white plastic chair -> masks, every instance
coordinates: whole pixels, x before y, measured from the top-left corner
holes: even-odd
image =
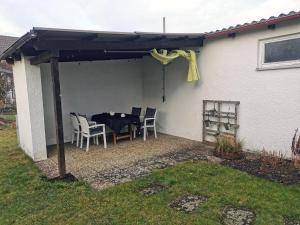
[[[147,108],[146,111],[144,118],[143,125],[142,124],[141,129],[143,129],[143,140],[146,141],[146,137],[148,133],[148,128],[153,128],[154,132],[155,138],[157,138],[156,125],[156,120],[157,110],[153,108]]]
[[[79,121],[75,113],[70,113],[70,117],[72,124],[72,137],[71,142],[73,145],[75,137],[76,135],[76,146],[79,147],[80,131],[80,126]]]
[[[79,144],[81,132],[81,128],[77,113],[72,112],[70,113],[70,117],[72,124],[72,137],[71,142],[73,145],[75,137],[76,135],[76,146],[79,147]],[[90,125],[94,125],[97,123],[94,121],[88,121],[88,124]],[[95,138],[94,141],[95,143]]]
[[[83,146],[83,138],[85,137],[87,140],[86,151],[90,150],[89,149],[89,145],[90,139],[91,137],[96,138],[96,144],[99,145],[99,136],[103,135],[104,147],[105,148],[107,148],[106,138],[105,125],[106,124],[101,124],[89,125],[89,124],[86,118],[82,116],[78,116],[79,122],[80,120],[81,132],[81,139],[80,148],[84,147]]]

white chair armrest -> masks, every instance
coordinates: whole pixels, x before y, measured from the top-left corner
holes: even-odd
[[[94,128],[101,127],[105,127],[105,124],[96,124],[88,127],[90,128]]]
[[[96,125],[98,123],[94,121],[88,121],[88,124],[91,125]]]
[[[144,126],[146,126],[148,120],[149,121],[155,121],[155,118],[145,118],[143,122]]]
[[[145,118],[144,121],[153,120],[155,120],[155,118]]]

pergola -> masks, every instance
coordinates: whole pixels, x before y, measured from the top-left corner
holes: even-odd
[[[56,128],[56,136],[58,152],[58,161],[60,177],[64,177],[66,173],[64,146],[64,136],[62,118],[62,109],[60,89],[59,68],[59,62],[93,61],[102,60],[124,59],[141,58],[146,55],[149,55],[151,49],[165,49],[169,50],[193,47],[198,47],[203,46],[204,34],[174,33],[157,33],[135,32],[131,33],[123,32],[107,32],[76,30],[39,28],[34,28],[19,39],[1,55],[1,59],[5,59],[8,63],[12,64],[16,61],[21,60],[22,56],[30,57],[30,64],[35,65],[43,63],[50,63],[51,69],[51,75],[53,83],[54,104]]]

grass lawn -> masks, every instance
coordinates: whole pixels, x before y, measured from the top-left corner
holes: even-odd
[[[143,224],[200,224],[207,225],[220,224],[220,212],[224,206],[229,205],[251,208],[256,214],[256,224],[265,225],[282,225],[284,216],[300,218],[300,185],[286,186],[253,177],[243,172],[207,162],[186,162],[170,168],[156,171],[149,176],[99,192],[94,190],[82,182],[68,183],[58,182],[50,183],[41,178],[41,174],[34,164],[28,159],[16,145],[16,135],[14,130],[8,128],[0,131],[0,224],[31,224],[86,224],[120,224],[124,225]],[[177,211],[168,207],[169,202],[187,192],[204,195],[210,199],[201,208],[189,214]],[[169,189],[152,196],[145,196],[139,193],[139,190],[153,182],[169,185]]]
[[[16,119],[16,115],[12,114],[0,114],[0,119],[2,119],[6,121],[12,121]]]

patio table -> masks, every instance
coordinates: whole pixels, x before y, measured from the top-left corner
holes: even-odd
[[[116,141],[121,139],[128,138],[132,141],[132,130],[131,125],[136,125],[139,130],[140,124],[140,118],[137,116],[129,114],[125,114],[125,117],[121,117],[121,113],[115,113],[113,116],[108,113],[102,113],[100,114],[92,115],[91,120],[96,122],[98,124],[104,124],[109,127],[112,131],[113,132],[113,136],[114,144],[116,144]],[[127,134],[121,133],[121,130],[128,125],[128,132]]]

